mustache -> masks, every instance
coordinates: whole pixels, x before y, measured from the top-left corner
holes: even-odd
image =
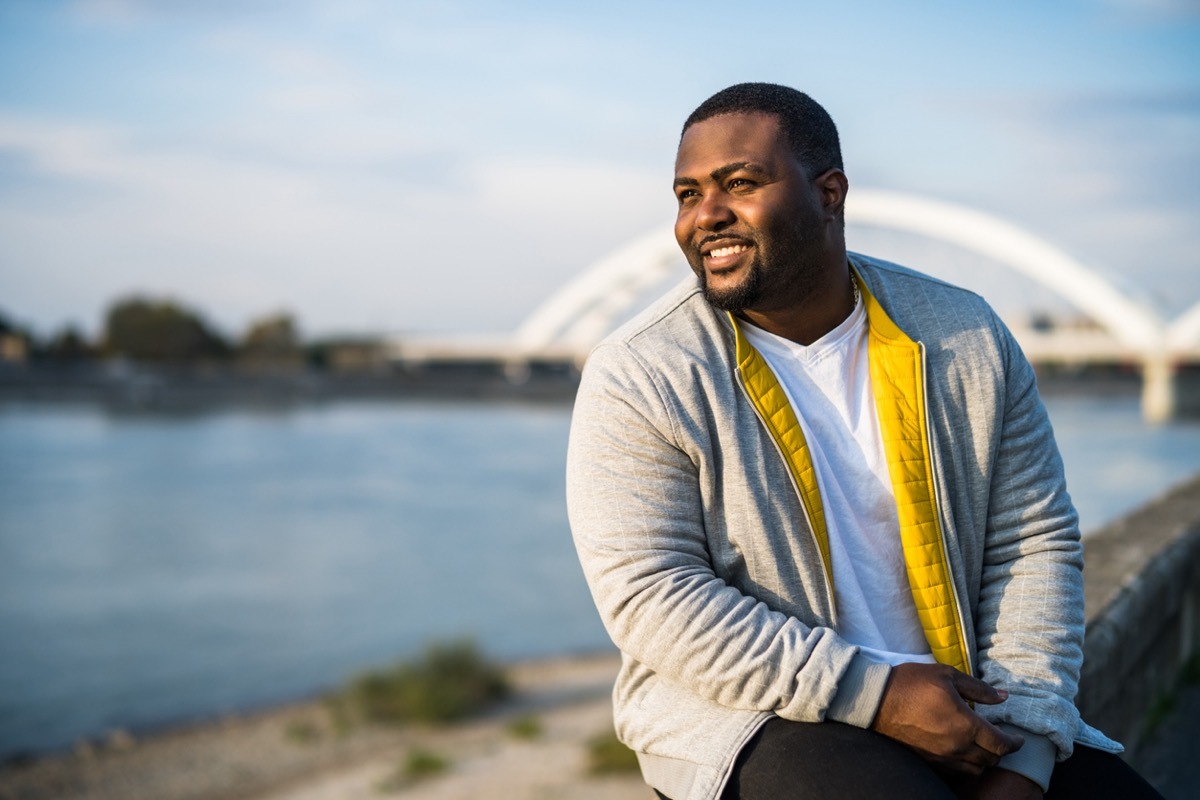
[[[698,241],[696,246],[703,246],[707,244],[724,241],[737,242],[753,243],[752,239],[748,237],[728,234],[711,234]]]

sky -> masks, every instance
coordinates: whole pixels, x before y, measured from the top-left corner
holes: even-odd
[[[672,169],[681,120],[708,95],[732,83],[760,79],[802,88],[826,107],[839,126],[851,188],[893,190],[960,204],[1003,219],[1054,244],[1169,320],[1200,300],[1200,0],[949,1],[804,3],[611,2],[553,7],[543,2],[385,2],[381,0],[0,0],[0,313],[44,337],[70,324],[95,335],[113,301],[134,294],[183,302],[232,337],[275,311],[294,313],[305,335],[509,332],[564,283],[621,245],[673,221]],[[851,229],[851,249],[896,248],[919,269],[986,272],[962,254]]]

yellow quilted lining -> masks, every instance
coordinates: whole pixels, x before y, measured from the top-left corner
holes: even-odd
[[[927,641],[936,660],[969,674],[969,660],[934,496],[920,346],[900,330],[859,280],[869,318],[869,365],[885,454],[897,504],[901,540],[910,588]]]
[[[781,451],[797,486],[811,525],[831,588],[833,580],[828,538],[822,502],[814,468],[804,434],[792,407],[776,377],[764,359],[744,336],[735,317],[730,314],[736,336],[736,358],[749,397]]]
[[[897,504],[900,534],[911,592],[925,636],[937,661],[969,674],[969,660],[933,493],[920,347],[893,323],[859,278],[859,284],[867,309],[870,331],[868,353],[875,400],[885,452]],[[746,340],[735,317],[731,316],[736,338],[736,357],[748,394],[783,454],[798,487],[832,587],[831,559],[823,507],[809,450],[799,423],[782,387],[761,355]]]

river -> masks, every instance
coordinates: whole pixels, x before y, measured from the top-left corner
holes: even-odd
[[[470,635],[491,655],[509,660],[609,647],[586,590],[567,529],[562,480],[569,407],[458,403],[342,403],[274,411],[232,410],[183,416],[114,414],[88,406],[0,405],[0,757],[56,749],[115,728],[139,731],[307,696],[415,651],[430,641]],[[1086,533],[1200,470],[1200,424],[1147,427],[1132,397],[1051,396],[1048,401]]]

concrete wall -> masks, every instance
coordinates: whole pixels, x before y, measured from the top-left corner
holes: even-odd
[[[1077,703],[1085,719],[1133,750],[1141,740],[1148,711],[1159,697],[1173,689],[1184,663],[1200,650],[1200,475],[1084,540],[1087,620],[1084,666]]]

